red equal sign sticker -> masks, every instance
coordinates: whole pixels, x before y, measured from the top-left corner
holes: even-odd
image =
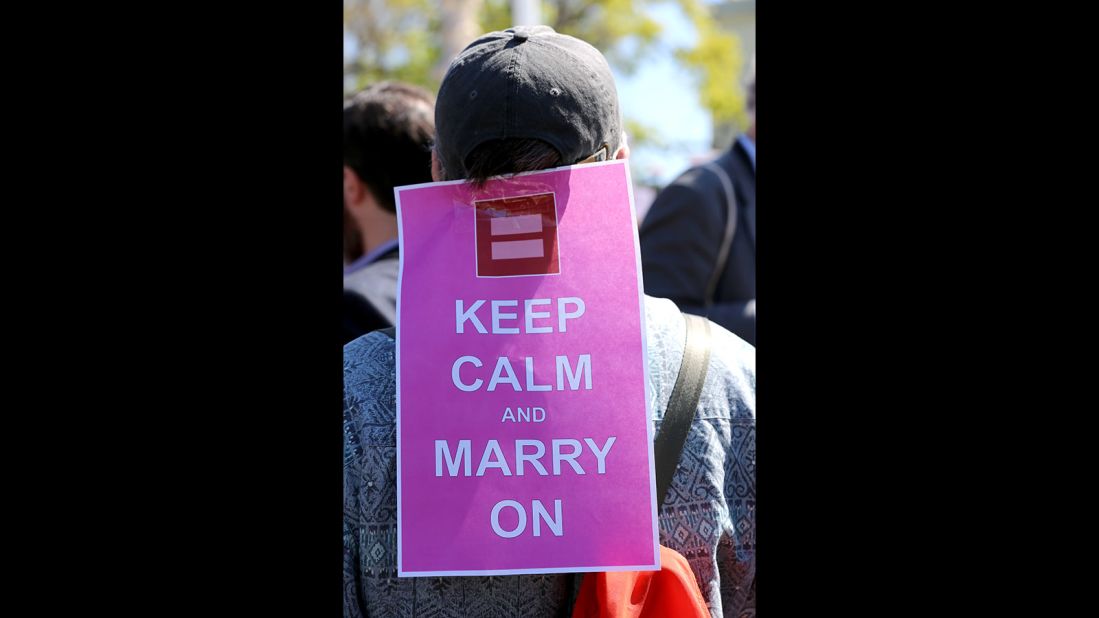
[[[541,194],[476,201],[476,253],[477,275],[483,277],[500,277],[556,274],[560,272],[559,258],[557,250],[557,218],[554,193]]]

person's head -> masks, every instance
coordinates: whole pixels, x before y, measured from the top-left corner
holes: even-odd
[[[435,180],[467,179],[479,185],[493,175],[522,172],[629,156],[612,71],[601,53],[584,41],[558,33],[546,26],[533,26],[485,34],[469,45],[452,61],[440,87],[435,111],[436,137],[433,160]]]
[[[346,102],[343,115],[344,168],[345,258],[353,260],[370,247],[397,236],[393,187],[431,181],[431,145],[434,135],[434,100],[430,93],[421,88],[400,82],[381,82],[359,92]]]

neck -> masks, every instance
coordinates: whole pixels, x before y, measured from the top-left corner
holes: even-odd
[[[390,240],[398,237],[398,227],[395,215],[384,211],[377,211],[377,215],[369,217],[360,227],[363,241],[363,255],[369,253]]]

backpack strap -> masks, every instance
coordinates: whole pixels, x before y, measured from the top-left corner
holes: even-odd
[[[676,382],[671,393],[660,432],[654,442],[657,501],[658,512],[662,506],[678,464],[679,458],[694,417],[709,364],[711,345],[709,319],[684,313],[686,324],[686,338],[683,356]]]
[[[737,224],[737,206],[734,188],[728,174],[716,162],[710,162],[703,166],[718,176],[722,184],[726,198],[726,222],[722,242],[719,248],[715,268],[708,283],[705,294],[705,302],[707,307],[712,305],[720,279],[726,268]]]

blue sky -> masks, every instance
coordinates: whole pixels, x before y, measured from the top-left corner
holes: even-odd
[[[712,122],[709,114],[701,107],[695,87],[686,73],[675,61],[670,51],[653,54],[631,77],[615,72],[623,115],[642,123],[660,133],[669,145],[666,149],[647,147],[634,148],[631,155],[634,175],[652,179],[659,185],[667,184],[690,165],[690,157],[708,153],[712,134]],[[675,4],[662,4],[652,8],[650,15],[665,28],[662,33],[662,49],[693,45],[695,38],[695,29]]]

